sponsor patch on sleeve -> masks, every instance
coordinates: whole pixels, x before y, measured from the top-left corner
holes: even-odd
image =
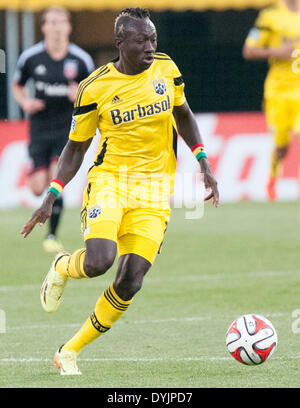
[[[250,30],[248,37],[253,40],[256,41],[258,41],[260,38],[260,33],[259,29],[258,29],[254,27]]]
[[[74,132],[76,128],[77,121],[75,117],[73,115],[72,117],[71,126],[71,130]]]

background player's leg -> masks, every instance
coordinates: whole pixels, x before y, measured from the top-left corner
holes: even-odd
[[[282,146],[276,146],[273,151],[271,157],[271,165],[270,174],[267,187],[268,198],[271,202],[272,201],[276,200],[277,195],[276,194],[276,190],[275,188],[277,179],[279,178],[281,170],[281,166],[283,159],[287,156],[289,145],[281,147]]]
[[[48,185],[48,172],[47,168],[42,167],[34,170],[29,174],[27,176],[27,184],[30,189],[35,196],[39,196],[43,194]]]
[[[48,252],[56,252],[62,250],[63,246],[61,242],[57,237],[57,232],[61,218],[64,206],[63,205],[63,197],[61,194],[55,201],[53,206],[53,210],[50,218],[48,222],[48,228],[49,228],[47,237],[43,243],[44,249]],[[49,167],[47,176],[48,178],[46,188],[48,187],[50,182],[53,178],[57,167],[57,161],[56,159],[51,162]]]
[[[299,197],[300,195],[300,161],[298,164],[298,172],[299,188]],[[295,134],[296,137],[298,141],[299,150],[300,148],[300,131],[298,131]]]
[[[64,201],[62,196],[60,196],[54,201],[52,214],[50,218],[49,233],[55,236],[56,236],[56,233],[59,222],[63,208]]]
[[[32,140],[29,145],[29,155],[31,159],[31,169],[27,176],[27,184],[34,195],[39,196],[43,194],[49,186],[49,182],[53,177],[57,164],[57,160],[49,163],[51,152],[49,149],[49,139],[38,140]],[[56,252],[62,249],[62,245],[60,242],[56,242],[55,237],[57,227],[63,205],[62,199],[58,198],[54,205],[53,214],[48,222],[49,227],[49,232],[46,238],[43,242],[44,249],[49,252]]]
[[[298,99],[297,102],[293,102],[295,103],[295,114],[293,126],[293,130],[294,134],[298,141],[298,145],[300,149],[300,102]],[[299,197],[300,195],[300,163],[299,161],[298,167],[298,171],[299,187]]]
[[[270,201],[274,201],[277,197],[276,190],[276,184],[277,180],[280,176],[281,170],[281,165],[283,160],[287,154],[290,142],[291,132],[293,121],[290,110],[291,106],[289,100],[284,98],[273,98],[266,100],[266,116],[268,124],[274,140],[274,147],[271,156],[270,172],[267,187],[267,196]]]

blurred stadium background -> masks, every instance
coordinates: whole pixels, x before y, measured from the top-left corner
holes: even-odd
[[[117,11],[129,5],[149,7],[158,31],[159,41],[158,50],[169,54],[176,62],[182,71],[186,84],[186,94],[191,107],[197,117],[215,174],[219,182],[222,202],[233,202],[247,199],[257,201],[266,201],[265,185],[268,172],[272,141],[267,129],[261,109],[264,80],[267,68],[267,62],[250,62],[243,59],[241,52],[242,46],[260,8],[270,4],[273,0],[178,0],[174,2],[169,0],[144,0],[138,1],[110,0],[63,0],[56,2],[70,9],[72,13],[73,32],[71,40],[85,49],[92,55],[97,67],[113,58],[116,54],[113,42],[113,22]],[[0,49],[4,50],[6,73],[1,73],[0,123],[0,184],[1,188],[0,207],[24,205],[36,205],[37,201],[25,187],[24,170],[27,160],[26,144],[27,136],[27,123],[11,94],[10,86],[17,59],[21,51],[41,39],[39,17],[41,9],[54,4],[51,0],[29,1],[0,0]],[[298,198],[297,165],[298,148],[295,140],[283,168],[283,176],[278,183],[278,200],[292,200]],[[75,181],[66,188],[66,203],[70,206],[80,204],[81,192],[85,181],[85,166]],[[198,167],[183,144],[179,140],[178,174],[198,172]],[[182,188],[178,182],[174,200],[182,200]],[[4,66],[2,51],[2,72]]]

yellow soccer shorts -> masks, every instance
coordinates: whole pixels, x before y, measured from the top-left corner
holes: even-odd
[[[289,145],[293,133],[300,134],[300,99],[286,97],[282,96],[267,98],[265,101],[265,111],[267,123],[271,132],[272,132],[274,138],[274,142],[276,147],[285,147]]]
[[[147,183],[128,183],[120,182],[116,177],[109,173],[99,172],[97,177],[90,179],[84,193],[81,215],[81,228],[84,240],[95,238],[101,238],[111,240],[117,243],[119,257],[126,254],[132,253],[141,256],[147,260],[152,264],[156,256],[159,252],[170,216],[170,210],[169,203],[164,199],[143,194],[147,191]]]

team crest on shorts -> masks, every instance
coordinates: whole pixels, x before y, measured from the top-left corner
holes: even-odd
[[[166,92],[167,91],[166,86],[164,79],[156,79],[152,81],[153,86],[156,93],[160,95],[164,95]]]
[[[94,207],[88,210],[88,216],[90,219],[94,219],[98,217],[101,213],[101,207]]]

